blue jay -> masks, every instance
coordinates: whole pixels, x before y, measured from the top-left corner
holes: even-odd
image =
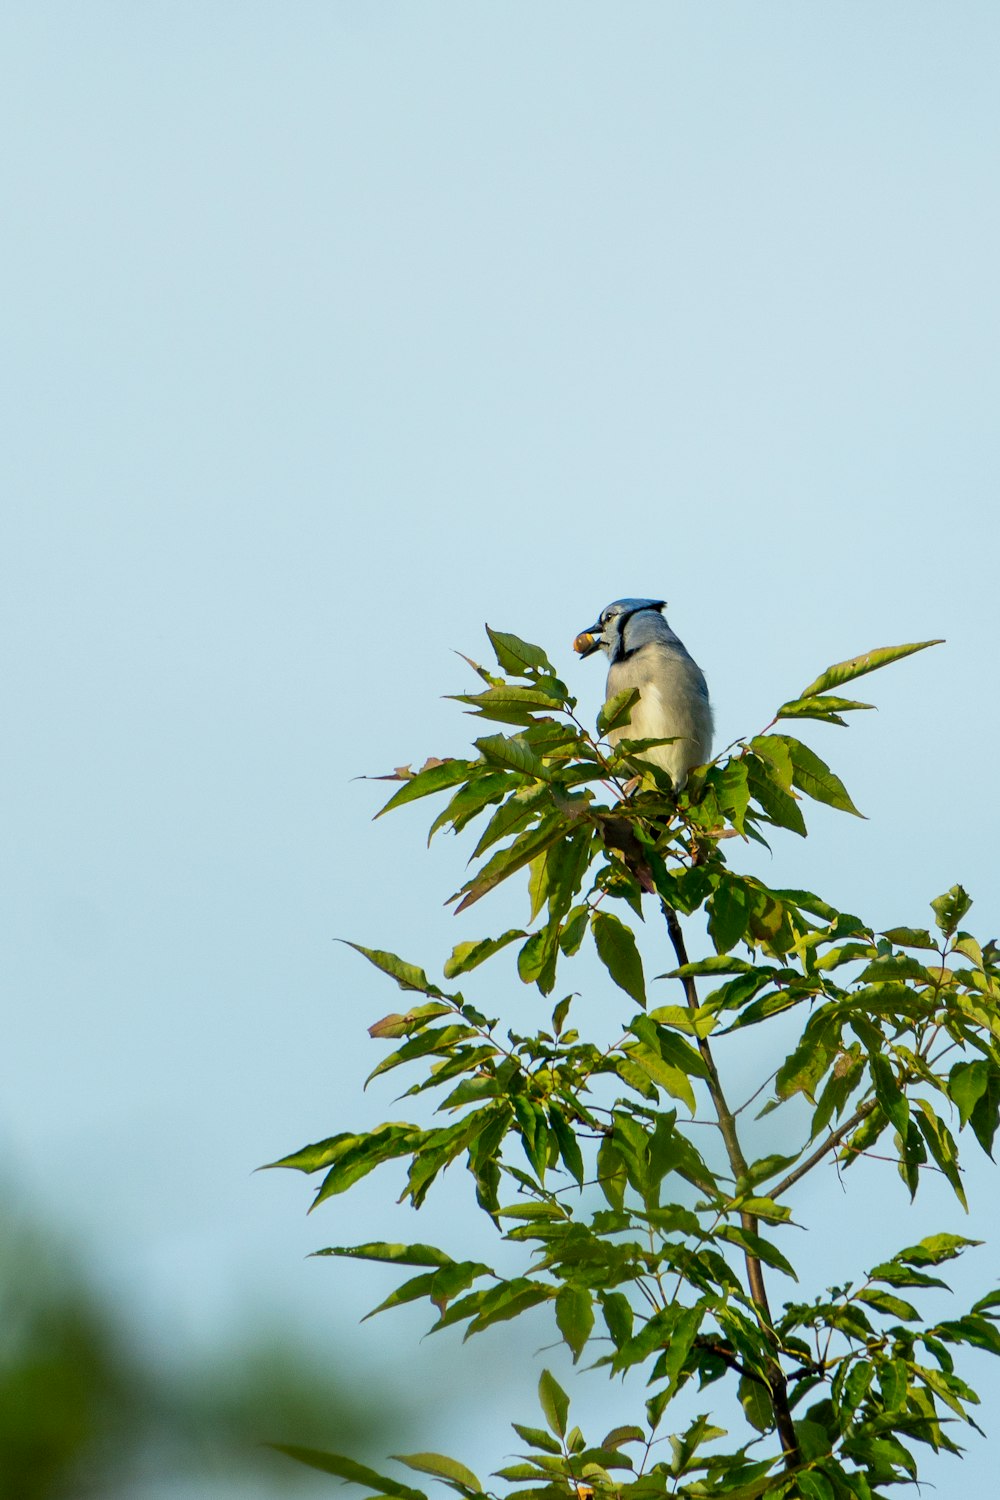
[[[625,725],[609,731],[607,738],[614,744],[623,738],[637,739],[672,738],[673,743],[647,749],[641,756],[669,774],[676,792],[682,788],[691,769],[710,758],[713,724],[705,677],[661,613],[666,601],[626,598],[607,605],[596,623],[576,637],[573,647],[583,658],[602,649],[610,661],[606,691],[608,700],[626,690],[638,689],[640,694]]]

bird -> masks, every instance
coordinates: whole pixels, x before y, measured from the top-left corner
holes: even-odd
[[[681,791],[692,768],[709,760],[714,723],[705,676],[662,614],[667,601],[641,598],[621,598],[604,608],[594,625],[578,634],[572,645],[582,659],[602,649],[609,661],[606,695],[609,701],[622,692],[638,689],[640,695],[626,723],[608,731],[607,738],[614,746],[622,739],[672,739],[672,743],[648,748],[640,756],[669,775],[675,792]]]

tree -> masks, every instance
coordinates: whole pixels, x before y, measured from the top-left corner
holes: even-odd
[[[538,1387],[546,1428],[514,1424],[526,1452],[498,1475],[520,1500],[578,1495],[877,1500],[888,1486],[917,1482],[916,1445],[960,1453],[948,1425],[969,1422],[977,1396],[956,1371],[953,1351],[967,1345],[1000,1354],[995,1291],[954,1319],[925,1319],[918,1307],[925,1289],[945,1287],[936,1270],[976,1242],[944,1232],[903,1247],[858,1278],[810,1299],[775,1304],[773,1274],[795,1277],[788,1227],[796,1184],[831,1159],[845,1171],[880,1142],[914,1197],[923,1171],[939,1172],[965,1205],[954,1120],[990,1155],[1000,1112],[1000,953],[960,928],[971,901],[959,885],[932,902],[935,929],[900,927],[880,933],[807,890],[777,889],[732,867],[730,851],[783,830],[805,836],[805,798],[856,814],[843,782],[787,728],[807,719],[835,725],[868,705],[836,694],[843,685],[937,642],[882,648],[831,667],[777,712],[764,732],[734,745],[691,779],[681,796],[643,755],[655,742],[603,738],[627,720],[635,694],[607,702],[591,735],[541,648],[488,629],[500,673],[470,662],[485,686],[457,700],[505,729],[475,740],[475,759],[434,759],[393,774],[402,783],[382,812],[432,794],[450,794],[430,828],[460,830],[483,818],[471,877],[453,899],[461,912],[522,871],[530,889],[530,926],[458,945],[444,966],[445,982],[458,980],[516,942],[518,975],[548,998],[589,932],[608,977],[636,1011],[610,1046],[572,1029],[568,993],[534,1035],[518,1035],[413,964],[387,952],[351,944],[414,1000],[370,1027],[372,1038],[394,1045],[371,1077],[408,1065],[417,1071],[409,1096],[440,1091],[436,1120],[337,1134],[273,1164],[324,1175],[314,1202],[342,1193],[382,1162],[408,1161],[405,1197],[418,1209],[445,1166],[464,1157],[480,1207],[526,1258],[514,1277],[425,1244],[372,1243],[326,1248],[324,1255],[390,1262],[413,1270],[381,1308],[427,1299],[438,1329],[464,1324],[467,1337],[547,1303],[575,1362],[587,1352],[613,1376],[640,1369],[652,1390],[635,1423],[589,1439],[568,1422],[568,1396],[546,1370]],[[721,1072],[727,1046],[753,1026],[774,1035],[769,1071],[756,1094],[735,1109]],[[651,1007],[634,925],[645,909],[662,915],[670,959],[668,1002]],[[692,1380],[711,1388],[717,1411],[738,1399],[746,1420],[735,1443],[708,1413],[670,1433],[670,1403]],[[418,1500],[421,1492],[342,1456],[286,1446],[283,1451],[379,1495]],[[400,1460],[472,1500],[485,1493],[479,1479],[455,1459],[423,1452]],[[756,1156],[747,1105],[757,1100],[759,1118],[783,1109],[793,1151]],[[714,953],[692,963],[684,931],[704,922]],[[705,1113],[717,1128],[705,1133],[691,1123]],[[788,1018],[801,1022],[789,1050]]]

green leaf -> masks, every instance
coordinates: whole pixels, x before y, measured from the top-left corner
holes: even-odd
[[[627,1425],[614,1428],[603,1438],[600,1447],[605,1450],[617,1450],[623,1444],[631,1442],[646,1442],[646,1433],[640,1427]]]
[[[512,1426],[520,1438],[531,1447],[555,1455],[561,1454],[562,1448],[560,1442],[544,1430],[526,1426],[512,1422]]]
[[[747,1420],[759,1433],[766,1433],[774,1428],[774,1415],[768,1390],[759,1381],[744,1375],[740,1377],[738,1388],[739,1400]]]
[[[538,646],[524,641],[514,634],[494,630],[487,624],[486,629],[502,671],[517,676],[530,676],[537,672],[554,675],[552,667],[544,651]]]
[[[468,1147],[472,1161],[478,1141],[502,1138],[509,1120],[507,1104],[492,1103],[463,1117],[452,1126],[424,1133],[417,1150],[413,1150],[413,1159],[408,1176],[404,1197],[408,1196],[416,1208],[420,1208],[437,1174]]]
[[[679,1068],[665,1061],[660,1052],[644,1045],[638,1044],[627,1048],[626,1065],[619,1064],[618,1071],[626,1082],[633,1082],[634,1078],[627,1066],[627,1061],[631,1061],[654,1083],[665,1090],[671,1097],[679,1099],[686,1104],[692,1116],[696,1114],[696,1101],[694,1093],[686,1073]]]
[[[482,768],[467,784],[462,785],[431,825],[428,836],[428,845],[439,829],[449,824],[456,834],[488,806],[501,800],[511,789],[511,776],[505,771],[489,770],[483,762]]]
[[[846,721],[839,715],[845,712],[873,709],[874,705],[868,703],[842,698],[832,695],[817,695],[792,700],[782,705],[775,715],[776,719],[810,718],[845,726]]]
[[[892,1066],[887,1057],[875,1053],[869,1060],[876,1096],[883,1110],[900,1135],[906,1137],[909,1121],[909,1108],[907,1100],[898,1085]]]
[[[376,1078],[399,1066],[431,1054],[447,1057],[455,1055],[457,1044],[474,1037],[475,1033],[467,1026],[453,1025],[436,1028],[431,1028],[405,1042],[403,1046],[383,1059],[368,1076],[365,1086]]]
[[[857,1360],[850,1369],[844,1384],[844,1398],[842,1406],[842,1417],[845,1423],[854,1413],[865,1397],[870,1387],[874,1376],[875,1366],[868,1360]]]
[[[552,790],[548,782],[542,781],[519,787],[504,800],[489,820],[472,853],[471,859],[478,859],[492,846],[508,836],[519,832],[552,810],[553,800]]]
[[[813,697],[936,644],[942,644],[943,640],[930,640],[922,642],[883,648],[877,648],[829,667],[799,694],[800,699]]]
[[[569,1398],[548,1370],[543,1368],[538,1387],[539,1400],[544,1415],[551,1431],[560,1438],[565,1437],[569,1405]]]
[[[431,1001],[425,1005],[411,1008],[404,1014],[392,1013],[383,1017],[368,1028],[369,1036],[377,1040],[392,1040],[411,1036],[425,1027],[433,1020],[446,1016],[455,1016],[454,1005],[440,1001]]]
[[[561,928],[558,945],[565,956],[570,957],[576,954],[580,947],[587,930],[589,914],[589,907],[583,904],[572,908]],[[565,1008],[560,1020],[558,1009],[554,1016],[554,1022],[557,1032],[561,1031],[565,1015],[568,1010],[571,997],[567,997],[561,1003]]]
[[[521,1277],[493,1289],[482,1296],[477,1314],[470,1324],[466,1334],[467,1338],[498,1322],[511,1320],[552,1297],[553,1289],[536,1281]]]
[[[447,759],[434,765],[430,765],[407,777],[401,787],[377,813],[376,818],[406,803],[434,793],[456,784],[466,782],[473,770],[473,763],[465,760]]]
[[[720,809],[738,831],[744,832],[745,818],[751,794],[748,782],[748,767],[742,759],[733,759],[710,773]]]
[[[744,1212],[773,1223],[785,1223],[790,1221],[791,1211],[787,1205],[779,1204],[770,1198],[749,1196],[740,1198],[734,1201],[733,1207],[737,1207]]]
[[[555,813],[536,827],[529,829],[514,840],[512,844],[498,852],[451,900],[462,898],[454,909],[457,914],[473,904],[546,850],[549,846],[565,836],[566,822],[561,814]]]
[[[527,1461],[510,1465],[506,1465],[499,1470],[493,1471],[494,1477],[499,1477],[511,1482],[522,1480],[532,1480],[536,1486],[551,1478],[549,1471],[541,1466],[543,1461],[527,1456]],[[516,1490],[508,1494],[507,1500],[536,1500],[536,1497],[548,1496],[552,1488],[551,1483],[546,1483],[543,1488],[534,1487]],[[561,1454],[561,1446],[557,1451]]]
[[[812,799],[859,817],[864,817],[854,804],[842,783],[819,756],[803,743],[788,736],[782,736],[789,750],[793,766],[793,784]]]
[[[920,949],[937,950],[938,945],[926,929],[919,929],[908,927],[896,927],[885,931],[882,935],[895,945]]]
[[[936,1277],[929,1276],[895,1260],[875,1265],[869,1273],[869,1279],[873,1281],[881,1281],[896,1288],[907,1287],[933,1287],[949,1290],[947,1283]]]
[[[723,878],[707,902],[709,931],[718,954],[726,953],[744,938],[750,918],[750,906],[747,891],[743,883],[736,879]]]
[[[831,1052],[816,1033],[807,1031],[799,1045],[780,1067],[776,1075],[775,1090],[777,1097],[784,1100],[801,1091],[813,1103],[817,1086],[825,1074],[832,1060]]]
[[[791,1155],[772,1154],[758,1160],[749,1166],[745,1177],[740,1184],[740,1190],[743,1191],[785,1171],[797,1161],[801,1152]]]
[[[426,1297],[440,1310],[442,1306],[470,1287],[480,1276],[492,1274],[489,1267],[481,1263],[465,1262],[450,1264],[434,1271],[411,1278],[399,1286],[385,1299],[365,1315],[364,1322],[385,1311],[391,1310]]]
[[[898,1252],[893,1258],[906,1264],[919,1266],[928,1265],[937,1265],[957,1257],[964,1249],[978,1246],[983,1242],[952,1234],[940,1233],[923,1239],[916,1245]]]
[[[874,1288],[865,1288],[856,1294],[858,1300],[886,1315],[906,1321],[919,1320],[919,1314],[916,1308],[904,1300],[893,1295]]]
[[[587,1342],[594,1325],[594,1316],[591,1293],[585,1287],[564,1283],[556,1298],[556,1321],[565,1341],[573,1352],[573,1358],[575,1364]]]
[[[561,699],[545,689],[545,684],[528,687],[504,685],[494,686],[481,693],[448,695],[455,701],[470,705],[470,710],[474,715],[498,722],[525,725],[533,724],[537,711],[550,713],[560,707]]]
[[[395,1460],[418,1472],[424,1472],[449,1482],[453,1488],[477,1494],[482,1494],[482,1484],[471,1470],[452,1458],[432,1452],[423,1452],[407,1455],[391,1455]]]
[[[785,738],[780,735],[769,733],[752,738],[750,742],[750,752],[764,762],[763,769],[776,786],[787,792],[791,792],[793,772],[791,757]]]
[[[452,979],[477,967],[494,954],[516,940],[525,936],[523,929],[511,929],[498,938],[468,941],[456,945],[449,959],[445,962],[443,971],[445,978]]]
[[[604,1320],[615,1347],[620,1349],[632,1336],[634,1317],[633,1310],[626,1296],[619,1292],[600,1292],[599,1296]]]
[[[983,1058],[972,1062],[961,1062],[954,1065],[949,1073],[948,1090],[949,1096],[958,1107],[961,1128],[967,1124],[977,1104],[987,1089],[990,1081],[990,1066]]]
[[[664,1027],[656,1024],[652,1017],[640,1014],[630,1023],[629,1030],[652,1050],[657,1051],[663,1059],[689,1075],[705,1079],[709,1078],[709,1070],[700,1053],[687,1042]]]
[[[424,1492],[413,1489],[341,1455],[333,1454],[303,1446],[272,1443],[267,1446],[313,1468],[339,1477],[353,1483],[364,1486],[376,1494],[392,1497],[396,1500],[428,1500]]]
[[[936,925],[946,937],[952,937],[959,923],[971,907],[972,900],[961,885],[955,885],[947,892],[930,903],[935,914]]]
[[[616,694],[606,701],[597,718],[597,732],[601,738],[610,731],[629,723],[632,708],[640,696],[638,688],[632,688]]]
[[[970,959],[977,969],[982,970],[985,966],[986,960],[982,947],[970,934],[959,932],[953,945],[955,951]]]
[[[916,1098],[914,1102],[915,1108],[915,1119],[932,1157],[945,1176],[962,1206],[969,1211],[964,1188],[958,1168],[957,1151],[954,1139],[943,1121],[923,1098]]]
[[[536,1448],[545,1454],[561,1454],[563,1444],[539,1427],[525,1427],[519,1422],[510,1422],[522,1442],[528,1444],[529,1448]],[[519,1478],[526,1479],[529,1475],[520,1475]]]
[[[775,736],[767,735],[752,742],[759,750],[758,754],[747,753],[748,787],[751,795],[774,825],[788,829],[805,838],[807,831],[805,822],[795,796],[791,791],[791,761],[783,744]],[[769,751],[779,745],[788,764],[788,777],[786,786],[779,757],[763,752],[766,743]]]
[[[415,991],[436,997],[442,997],[442,990],[429,982],[423,970],[401,959],[396,955],[386,951],[367,948],[350,940],[339,940],[363,956],[376,968],[394,978],[401,989],[408,991]]]
[[[825,1425],[807,1417],[794,1423],[798,1444],[803,1457],[808,1460],[826,1457],[830,1450],[830,1437]]]
[[[597,1180],[602,1192],[612,1209],[620,1211],[623,1206],[625,1189],[627,1178],[624,1162],[621,1153],[617,1150],[610,1137],[605,1136],[598,1149],[597,1164]]]
[[[908,1370],[905,1360],[895,1359],[881,1363],[878,1369],[878,1380],[884,1406],[887,1412],[891,1413],[899,1410],[904,1405],[908,1384]]]
[[[986,1154],[992,1158],[992,1149],[993,1141],[1000,1119],[1000,1075],[992,1071],[986,1089],[973,1108],[970,1118],[970,1123],[980,1145]]]
[[[455,1263],[446,1253],[426,1244],[398,1244],[382,1242],[372,1242],[355,1246],[345,1246],[330,1247],[314,1253],[320,1256],[328,1256],[396,1263],[404,1265],[442,1267]]]
[[[535,753],[528,740],[522,736],[506,736],[498,734],[478,739],[475,743],[485,759],[491,763],[543,781],[551,780],[551,772]]]
[[[550,918],[559,921],[567,914],[588,870],[594,834],[588,825],[579,826],[547,850],[544,860],[544,877],[533,883],[533,921],[535,903],[547,902]],[[563,804],[562,811],[571,815],[571,809]]]
[[[543,1180],[546,1167],[549,1160],[549,1135],[546,1117],[541,1105],[523,1095],[513,1095],[512,1102],[525,1153],[539,1181]]]
[[[334,1137],[328,1138],[320,1142],[310,1144],[274,1162],[266,1164],[265,1169],[285,1168],[298,1170],[308,1174],[321,1170],[337,1160],[362,1138],[350,1132],[344,1132]]]
[[[596,912],[591,917],[591,926],[599,956],[613,981],[645,1009],[646,995],[642,964],[632,931],[612,913]]]
[[[342,1193],[380,1164],[398,1157],[413,1154],[425,1140],[427,1134],[413,1125],[402,1123],[385,1123],[369,1134],[356,1137],[351,1145],[340,1155],[330,1168],[313,1201],[313,1209],[330,1197]]]
[[[775,1246],[750,1230],[734,1225],[722,1225],[716,1231],[716,1236],[736,1245],[768,1265],[780,1270],[792,1279],[798,1281],[795,1270],[787,1259]]]
[[[817,1470],[803,1470],[796,1472],[796,1484],[803,1500],[836,1500],[835,1491],[827,1478]]]
[[[585,1170],[582,1154],[573,1129],[561,1107],[553,1102],[549,1103],[549,1123],[558,1144],[561,1159],[575,1181],[581,1186],[584,1180]]]

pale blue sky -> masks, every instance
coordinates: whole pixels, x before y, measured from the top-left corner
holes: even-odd
[[[408,1380],[442,1365],[414,1316],[351,1329],[385,1283],[303,1255],[325,1242],[390,1233],[462,1242],[460,1181],[415,1226],[383,1205],[392,1177],[324,1210],[305,1222],[306,1180],[251,1169],[311,1139],[395,1112],[389,1090],[359,1098],[359,1078],[378,1060],[364,1030],[396,997],[332,938],[347,935],[437,966],[455,942],[504,919],[504,903],[455,921],[439,903],[458,884],[464,853],[447,843],[423,853],[424,809],[370,825],[379,789],[350,778],[463,747],[476,729],[440,698],[468,681],[452,649],[484,653],[483,620],[548,644],[595,712],[602,670],[570,659],[569,640],[613,596],[660,595],[712,686],[721,744],[756,727],[829,661],[885,643],[944,635],[948,644],[870,681],[881,713],[807,737],[839,767],[870,823],[817,815],[814,839],[775,846],[775,883],[809,885],[883,923],[923,920],[928,899],[960,878],[976,897],[973,926],[985,937],[1000,929],[992,759],[996,740],[1000,11],[991,3],[424,3],[90,3],[9,4],[0,20],[3,389],[3,968],[8,1010],[0,1114],[5,1173],[98,1258],[101,1276],[167,1360],[256,1309],[306,1331],[343,1362],[404,1360]],[[425,1417],[423,1442],[489,1470],[507,1449],[502,1424],[531,1417],[539,1326],[445,1353],[453,1395]],[[890,1170],[827,1209],[806,1199],[817,1276],[839,1274],[856,1213],[886,1249],[963,1219],[943,1198],[908,1222],[902,1187]],[[985,1490],[988,1449],[974,1440],[968,1464],[929,1471],[943,1500]],[[974,1233],[995,1230],[996,1177],[976,1166]],[[526,1016],[537,1002],[502,970],[491,991]],[[970,1264],[970,1285],[991,1285],[1000,1270],[996,1241]],[[472,1371],[496,1412],[485,1427],[467,1396]],[[597,1413],[611,1396],[593,1376],[582,1382]],[[502,1388],[511,1368],[528,1376],[521,1397]]]

